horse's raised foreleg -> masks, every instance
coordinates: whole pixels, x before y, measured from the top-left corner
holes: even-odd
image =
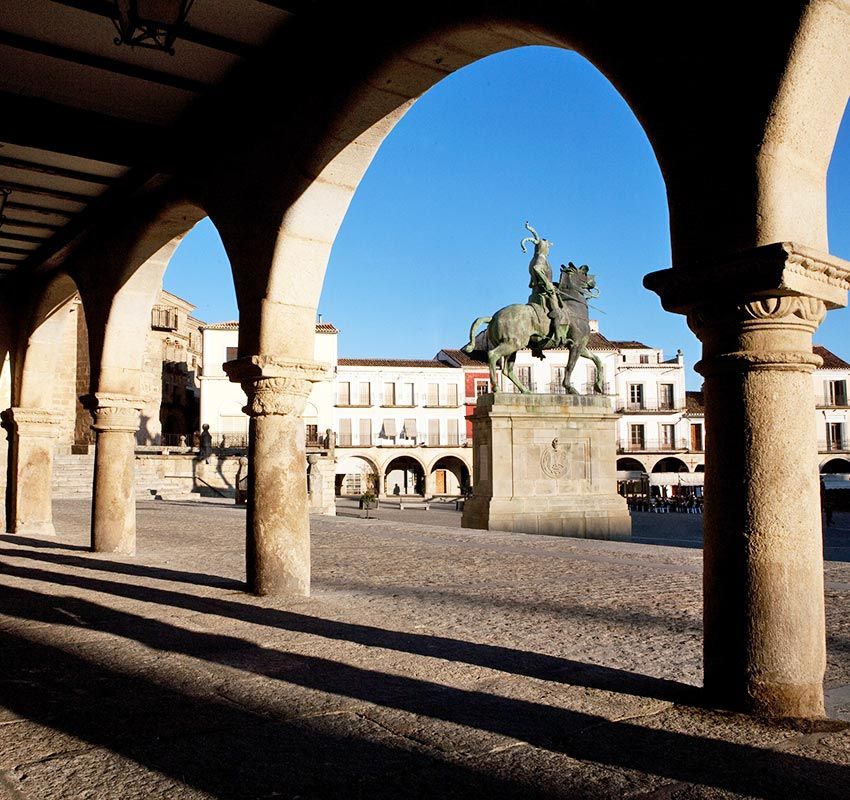
[[[508,378],[519,390],[522,394],[531,393],[530,388],[525,386],[515,375],[513,369],[516,358],[516,352],[515,352],[505,358],[503,369],[503,372]]]
[[[470,329],[470,338],[469,343],[462,348],[462,351],[466,353],[470,353],[474,351],[476,334],[479,328],[483,324],[489,324],[493,317],[480,317],[474,321]]]

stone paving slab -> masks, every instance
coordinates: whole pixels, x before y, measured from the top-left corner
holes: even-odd
[[[701,708],[701,552],[696,549],[472,531],[399,520],[313,518],[314,596],[297,600],[257,599],[243,592],[244,509],[222,504],[143,502],[138,504],[139,554],[133,559],[86,552],[88,505],[84,500],[56,503],[57,539],[0,536],[0,798],[409,798],[843,798],[850,796],[850,732],[839,718],[814,724],[768,723]],[[850,563],[827,563],[828,686],[835,698],[832,713],[850,719]]]

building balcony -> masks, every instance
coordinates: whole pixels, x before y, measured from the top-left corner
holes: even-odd
[[[839,441],[831,440],[827,441],[821,440],[818,443],[818,452],[822,453],[839,452],[845,453],[850,451],[850,441]]]
[[[618,453],[650,453],[673,452],[687,452],[691,450],[689,442],[685,439],[679,439],[668,441],[656,441],[648,440],[641,442],[636,442],[620,439],[617,443],[617,449]],[[693,452],[703,452],[701,450]]]
[[[373,403],[362,403],[338,402],[334,405],[339,408],[369,408],[373,407]]]
[[[839,394],[835,395],[831,395],[827,393],[822,396],[816,394],[816,408],[850,408],[850,403],[848,403],[848,398]]]
[[[647,401],[640,403],[624,402],[618,398],[616,405],[616,411],[619,413],[635,413],[639,414],[648,413],[668,413],[681,412],[685,410],[685,405],[681,403],[676,403],[654,402]]]

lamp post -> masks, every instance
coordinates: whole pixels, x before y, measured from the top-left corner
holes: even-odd
[[[173,45],[181,28],[185,22],[194,0],[114,0],[115,10],[113,21],[119,34],[115,41],[116,45],[124,44],[162,51],[174,55]]]

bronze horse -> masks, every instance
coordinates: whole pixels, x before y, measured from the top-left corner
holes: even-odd
[[[547,256],[552,243],[539,237],[527,222],[526,227],[534,234],[533,238],[524,239],[521,245],[525,252],[525,241],[532,241],[536,247],[530,266],[532,294],[527,304],[513,304],[500,309],[491,317],[479,317],[471,326],[469,343],[462,348],[464,352],[470,353],[477,349],[486,349],[493,391],[497,387],[496,369],[498,365],[504,375],[523,393],[531,392],[513,373],[517,351],[529,348],[540,358],[544,358],[543,350],[555,348],[567,348],[569,355],[562,384],[566,393],[579,394],[569,379],[580,356],[591,359],[596,366],[595,393],[603,393],[604,378],[602,361],[587,349],[590,333],[587,301],[589,297],[596,296],[596,284],[594,276],[588,274],[588,267],[562,266],[558,286],[552,285],[551,272]],[[476,345],[476,333],[482,324],[487,324],[480,347]]]

